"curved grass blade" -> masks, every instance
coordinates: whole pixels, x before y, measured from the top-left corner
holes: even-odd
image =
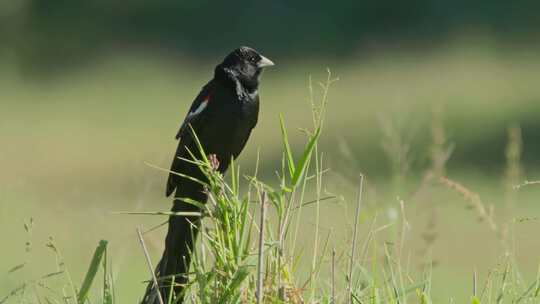
[[[107,243],[109,243],[105,240],[101,240],[98,246],[95,251],[88,270],[85,277],[80,290],[77,301],[79,303],[84,303],[88,296],[88,293],[99,268],[101,262],[103,258],[106,251]]]
[[[298,163],[293,175],[291,183],[293,188],[297,186],[303,175],[307,167],[308,161],[311,157],[312,153],[321,133],[321,129],[322,128],[318,127],[308,143],[302,157]]]
[[[294,175],[296,170],[295,165],[288,138],[284,122],[283,116],[280,113],[280,125],[282,136],[285,153],[289,171],[290,176],[292,179]]]

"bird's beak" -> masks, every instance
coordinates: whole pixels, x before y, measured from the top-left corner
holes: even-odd
[[[269,59],[261,55],[261,59],[258,63],[258,67],[260,68],[272,66],[276,65]]]

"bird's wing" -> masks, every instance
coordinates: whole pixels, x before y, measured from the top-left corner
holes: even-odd
[[[202,88],[201,92],[198,95],[193,102],[188,113],[185,118],[175,138],[178,140],[182,140],[182,138],[189,128],[190,123],[193,127],[195,125],[197,120],[199,120],[211,99],[212,91],[211,86],[212,88],[212,81]]]
[[[193,171],[193,165],[189,165],[185,160],[179,158],[191,158],[188,150],[193,153],[197,153],[197,147],[195,144],[191,129],[195,130],[195,135],[201,128],[205,115],[205,110],[211,101],[213,84],[212,81],[205,85],[202,89],[191,105],[190,109],[183,122],[175,138],[180,141],[172,163],[166,189],[166,195],[169,196],[173,193],[182,180],[182,177],[172,172],[190,175],[189,171]]]

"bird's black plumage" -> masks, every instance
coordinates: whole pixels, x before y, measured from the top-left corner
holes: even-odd
[[[185,160],[193,158],[191,152],[197,158],[201,157],[193,133],[194,131],[206,154],[215,156],[219,163],[217,170],[222,173],[228,169],[230,162],[240,154],[258,120],[259,104],[258,86],[263,67],[274,65],[271,61],[249,47],[240,47],[229,54],[214,70],[214,77],[202,89],[195,99],[176,136],[179,142],[170,170],[205,182],[205,177],[197,165]],[[191,260],[190,255],[198,231],[199,221],[198,217],[189,217],[171,216],[163,255],[156,269],[157,278],[165,278],[159,283],[162,296],[170,294],[171,276],[175,276],[174,293],[179,297],[183,296],[183,285],[187,283],[187,274]],[[205,203],[207,197],[201,184],[172,172],[167,180],[166,195],[174,194],[173,212],[198,211],[197,207],[182,200],[186,198]],[[159,303],[154,288],[150,282],[142,303],[147,304]]]

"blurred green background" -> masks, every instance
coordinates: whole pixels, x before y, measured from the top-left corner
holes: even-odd
[[[425,256],[417,253],[426,245],[421,232],[436,217],[436,236],[431,257],[438,263],[434,270],[434,293],[439,301],[469,299],[472,272],[476,267],[482,280],[504,253],[496,236],[467,209],[462,197],[442,187],[435,187],[426,200],[414,196],[429,162],[432,110],[439,109],[448,140],[455,145],[447,167],[447,175],[478,192],[494,209],[500,222],[513,216],[532,218],[515,226],[516,256],[526,279],[536,274],[540,245],[537,240],[540,187],[530,186],[516,192],[511,216],[505,203],[509,180],[505,178],[507,127],[520,125],[523,144],[519,180],[540,178],[540,151],[540,25],[538,1],[449,1],[431,0],[409,1],[289,1],[257,2],[98,0],[89,2],[10,0],[0,2],[0,237],[3,247],[0,263],[0,299],[21,281],[55,269],[53,255],[43,246],[50,235],[55,237],[75,280],[80,281],[98,239],[109,239],[120,301],[132,304],[142,293],[147,273],[134,231],[137,224],[149,227],[163,218],[113,215],[109,211],[130,210],[167,210],[171,201],[164,197],[165,174],[147,166],[145,162],[167,168],[177,143],[173,138],[193,98],[212,75],[213,68],[232,48],[248,44],[276,62],[276,67],[265,72],[261,89],[261,120],[239,162],[243,170],[251,173],[260,150],[263,178],[272,182],[280,165],[281,149],[278,114],[283,113],[297,151],[304,145],[304,136],[296,129],[310,126],[309,77],[313,78],[315,98],[321,96],[317,82],[326,80],[326,67],[341,79],[332,86],[321,149],[329,171],[326,191],[342,195],[344,200],[323,206],[323,226],[334,229],[336,246],[343,246],[349,236],[352,214],[345,211],[353,203],[358,172],[366,174],[369,183],[363,229],[375,213],[392,214],[398,206],[395,197],[405,198],[412,225],[409,247],[415,265],[424,262]],[[396,187],[392,153],[383,149],[388,124],[393,125],[403,146],[407,146],[405,182]],[[152,254],[156,261],[162,249],[163,229],[148,237]],[[25,244],[29,239],[22,226],[31,217],[35,220],[30,254],[25,253]],[[31,266],[8,275],[8,269],[25,261]],[[392,216],[383,216],[383,221],[392,222]]]

